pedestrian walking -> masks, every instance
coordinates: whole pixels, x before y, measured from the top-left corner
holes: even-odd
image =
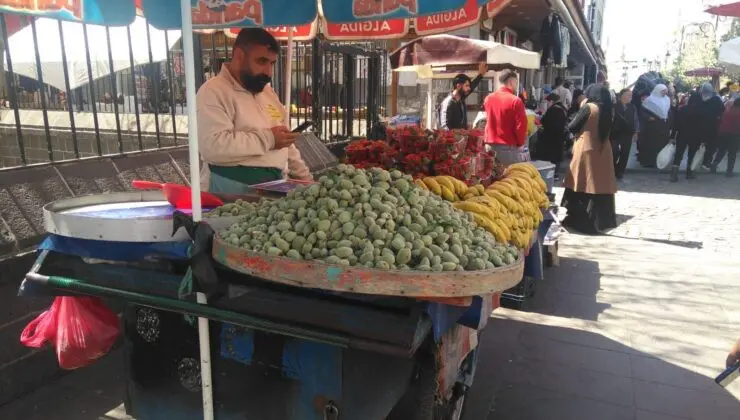
[[[716,173],[718,165],[724,158],[727,154],[727,166],[726,177],[732,177],[734,173],[734,166],[738,149],[740,145],[740,97],[733,102],[733,106],[725,111],[722,117],[719,129],[719,136],[717,153],[711,166],[711,172]]]
[[[719,132],[719,126],[722,115],[724,111],[724,106],[721,99],[714,89],[711,83],[705,82],[700,88],[700,93],[702,101],[700,109],[700,117],[697,122],[701,126],[703,141],[706,147],[704,159],[702,166],[704,170],[710,170],[717,147],[717,143]]]
[[[567,111],[558,94],[552,93],[547,96],[548,108],[541,120],[543,129],[538,137],[537,146],[540,158],[555,164],[555,173],[558,174],[563,157],[566,140]]]
[[[453,80],[453,89],[443,101],[440,106],[438,115],[440,128],[449,130],[458,129],[468,129],[468,124],[466,99],[477,87],[488,69],[487,63],[479,63],[479,73],[476,78],[471,80],[470,77],[464,74],[458,74]]]
[[[484,103],[487,118],[486,129],[486,149],[495,151],[499,160],[503,165],[507,165],[523,161],[529,160],[527,154],[522,150],[526,143],[528,127],[528,123],[524,102],[515,94],[518,90],[518,74],[512,70],[507,69],[500,72],[499,79],[501,86],[497,91],[487,96]]]
[[[650,168],[655,167],[658,153],[668,144],[669,140],[670,129],[668,123],[669,114],[671,106],[671,101],[668,95],[668,87],[662,83],[655,86],[652,92],[642,103],[642,110],[639,123],[641,129],[638,138],[638,160],[642,166]]]
[[[608,229],[616,227],[615,195],[617,190],[613,162],[612,148],[609,139],[613,123],[613,106],[609,90],[602,85],[591,85],[586,92],[587,101],[567,129],[577,135],[573,150],[573,157],[564,184],[565,190],[561,205],[567,209],[567,216],[562,223],[566,227],[587,234],[598,234]]]
[[[686,176],[687,180],[696,178],[691,169],[692,161],[701,144],[701,126],[697,123],[701,117],[701,112],[702,100],[700,94],[696,92],[692,92],[689,97],[687,104],[680,107],[677,112],[673,129],[675,133],[676,151],[670,177],[671,182],[677,182],[680,164],[687,149],[688,149]]]
[[[632,102],[632,91],[629,89],[623,89],[618,95],[617,103],[615,107],[615,115],[613,128],[611,136],[613,152],[613,159],[615,171],[615,175],[617,179],[622,179],[627,166],[635,134],[639,132],[639,120],[637,116],[637,112]]]

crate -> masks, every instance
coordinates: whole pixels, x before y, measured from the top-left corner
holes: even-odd
[[[555,164],[547,161],[532,161],[531,163],[537,168],[541,176],[547,185],[548,189],[547,193],[552,193],[555,181]]]

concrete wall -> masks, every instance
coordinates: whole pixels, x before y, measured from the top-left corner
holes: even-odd
[[[31,350],[19,344],[20,333],[30,321],[49,305],[51,298],[18,298],[17,292],[24,275],[30,268],[35,257],[34,249],[45,234],[42,218],[42,206],[52,201],[77,196],[92,194],[101,194],[128,190],[132,180],[139,179],[186,184],[189,174],[187,149],[183,147],[164,151],[147,152],[140,154],[92,159],[54,165],[0,170],[0,405],[42,385],[45,381],[62,373],[58,368],[55,354],[51,349]]]

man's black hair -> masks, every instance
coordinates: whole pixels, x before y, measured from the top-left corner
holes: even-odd
[[[567,88],[565,89],[570,89],[570,88],[572,84],[570,81],[566,81],[563,83],[563,87]]]
[[[459,74],[454,77],[454,78],[452,82],[453,89],[454,87],[455,89],[458,84],[463,84],[467,82],[471,82],[471,81],[470,77],[464,74]]]
[[[245,50],[252,45],[266,46],[268,50],[276,53],[280,53],[280,45],[273,35],[263,28],[243,28],[239,33],[234,43],[234,48]]]
[[[555,86],[557,87],[563,85],[563,81],[562,77],[556,77],[555,80]]]
[[[546,98],[546,100],[551,101],[556,103],[560,101],[561,99],[559,95],[555,93],[550,93]]]
[[[505,69],[500,72],[499,79],[500,84],[505,84],[510,80],[513,78],[518,78],[518,74],[513,70],[509,69]]]

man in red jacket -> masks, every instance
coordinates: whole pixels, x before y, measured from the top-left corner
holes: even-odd
[[[488,148],[497,152],[497,156],[503,164],[509,164],[524,160],[520,149],[526,144],[527,130],[527,118],[524,103],[517,95],[518,89],[518,76],[516,72],[507,69],[502,71],[499,76],[499,81],[502,85],[499,90],[489,95],[484,102],[484,108],[487,116],[486,135],[486,141]]]

